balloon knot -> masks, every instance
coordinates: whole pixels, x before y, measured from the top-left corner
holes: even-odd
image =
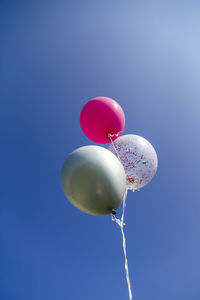
[[[109,140],[110,139],[113,137],[118,137],[122,132],[123,131],[119,131],[117,134],[113,134],[109,133],[108,136]]]

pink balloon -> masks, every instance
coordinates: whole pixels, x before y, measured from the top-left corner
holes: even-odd
[[[118,137],[123,130],[125,125],[125,116],[123,111],[120,105],[114,100],[110,98],[106,97],[96,97],[87,102],[83,108],[80,115],[80,124],[83,131],[86,136],[91,140],[98,143],[109,143],[110,139],[108,138],[108,134],[114,135],[116,136],[112,136],[113,141]]]

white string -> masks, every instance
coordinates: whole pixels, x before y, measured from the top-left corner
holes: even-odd
[[[119,226],[120,227],[123,241],[123,248],[125,261],[125,265],[126,277],[128,287],[129,295],[129,300],[130,300],[134,299],[132,297],[131,285],[130,280],[128,267],[128,263],[126,251],[126,241],[123,228],[125,224],[124,221],[124,216],[126,203],[127,193],[127,189],[126,191],[123,198],[123,208],[122,213],[121,220],[116,218],[116,217],[112,215],[112,221],[116,222]]]
[[[125,265],[126,277],[128,288],[129,296],[129,300],[132,300],[132,293],[130,280],[128,267],[128,263],[126,249],[126,241],[124,232],[123,228],[125,224],[124,221],[125,208],[126,206],[127,192],[128,192],[126,188],[126,190],[123,199],[123,206],[121,220],[117,218],[113,215],[112,216],[112,221],[116,222],[119,226],[120,227],[123,241],[123,248],[125,261]],[[110,140],[119,160],[121,161],[119,154],[113,142],[112,138],[114,135],[109,134],[108,137]],[[118,133],[118,134],[114,136],[117,136],[121,133]]]
[[[116,136],[117,138],[121,132],[116,133],[118,134],[108,134],[108,138],[109,138],[113,147],[120,162],[121,162],[121,160],[118,152],[114,144],[112,137]]]

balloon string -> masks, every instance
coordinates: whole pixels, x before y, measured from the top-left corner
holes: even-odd
[[[127,194],[127,188],[126,190],[123,199],[123,206],[121,220],[117,218],[112,214],[112,221],[116,222],[119,226],[120,227],[123,241],[123,248],[125,261],[125,265],[126,277],[128,287],[129,295],[129,300],[132,300],[132,295],[130,279],[129,275],[128,264],[126,249],[126,241],[124,232],[123,228],[125,224],[124,221],[124,217],[126,204]],[[109,138],[115,151],[118,158],[121,163],[122,163],[118,152],[115,146],[112,138],[113,136],[117,136],[118,137],[121,132],[117,133],[119,134],[108,134],[108,138]]]
[[[112,221],[116,222],[119,226],[120,227],[123,241],[123,248],[125,261],[125,265],[126,277],[128,287],[129,295],[129,300],[130,300],[134,299],[132,297],[131,285],[130,280],[128,267],[128,263],[126,249],[126,241],[123,228],[125,224],[124,223],[124,216],[126,204],[127,192],[127,188],[123,198],[123,208],[122,213],[121,220],[116,218],[113,214],[112,217]]]
[[[112,137],[117,136],[118,137],[121,132],[116,133],[118,134],[108,134],[108,138],[109,138],[113,147],[120,162],[121,162],[121,160],[118,152],[113,141]]]

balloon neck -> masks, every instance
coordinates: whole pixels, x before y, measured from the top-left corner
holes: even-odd
[[[117,132],[119,133],[114,134],[108,133],[107,137],[110,139],[114,138],[112,137],[117,137],[123,132],[121,131]]]
[[[111,214],[115,216],[117,213],[115,209],[112,209]]]

